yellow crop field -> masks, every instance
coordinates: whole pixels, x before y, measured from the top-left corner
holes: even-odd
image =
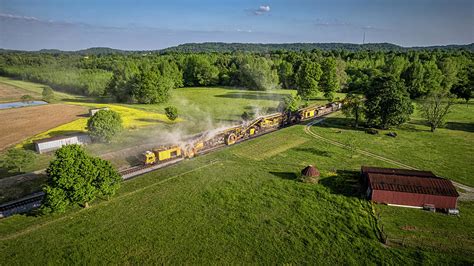
[[[68,104],[86,106],[92,108],[101,108],[106,107],[120,114],[122,118],[124,128],[131,129],[153,125],[160,123],[176,123],[182,121],[182,119],[178,119],[174,121],[170,121],[165,115],[157,113],[140,110],[124,106],[112,104],[81,103],[67,102]],[[64,134],[78,132],[83,132],[87,130],[87,122],[88,118],[80,118],[78,119],[33,136],[17,146],[20,147],[32,143],[32,141]]]
[[[107,107],[112,110],[120,114],[122,118],[124,127],[127,128],[133,128],[147,126],[162,122],[167,123],[173,123],[182,121],[178,118],[175,122],[169,120],[166,115],[137,109],[115,104],[108,104],[86,103],[78,103],[68,102],[68,104],[73,104],[85,106],[92,108],[102,108]]]

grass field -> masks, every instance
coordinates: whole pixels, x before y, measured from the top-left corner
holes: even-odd
[[[473,105],[456,104],[447,118],[447,127],[437,129],[434,133],[430,132],[429,127],[425,125],[418,110],[414,114],[411,121],[398,128],[382,131],[377,135],[369,135],[362,129],[356,130],[348,126],[351,122],[340,113],[336,116],[328,119],[316,131],[322,135],[357,148],[361,148],[386,157],[395,159],[405,164],[421,169],[430,170],[439,175],[462,183],[467,185],[474,186],[474,179],[472,175],[474,168],[473,160],[474,156],[474,118]],[[390,131],[395,131],[398,135],[395,139],[384,134]]]
[[[43,89],[46,85],[41,84],[37,83],[19,80],[11,79],[12,78],[2,77],[0,75],[0,84],[5,84],[13,87],[28,94],[28,92],[29,92],[31,96],[38,97],[36,98],[41,99],[41,97]],[[81,99],[84,97],[78,96],[77,96],[66,93],[55,91],[54,94],[55,95],[55,99],[61,101],[61,100],[72,99]]]
[[[332,146],[306,135],[302,126],[294,126],[247,142],[142,176],[125,183],[115,197],[108,201],[97,201],[88,209],[74,209],[59,216],[15,216],[0,221],[0,260],[6,264],[67,264],[72,263],[103,264],[183,263],[220,264],[238,263],[345,264],[468,264],[474,262],[472,247],[473,235],[468,231],[462,235],[467,246],[445,250],[437,248],[434,240],[427,238],[433,245],[417,245],[410,243],[386,247],[380,243],[376,216],[370,203],[361,198],[358,180],[360,165],[391,166],[373,159],[354,156],[345,149]],[[474,220],[467,209],[473,206],[460,204],[461,217],[453,217],[419,211],[413,219],[418,221],[427,215],[438,215],[429,219],[443,221],[445,233],[459,233],[458,222],[466,229],[474,227]],[[320,184],[315,185],[296,182],[299,171],[308,164],[316,165],[322,173]],[[242,154],[267,153],[270,149],[293,139],[309,139],[276,153],[254,159]],[[382,224],[386,232],[398,232],[392,221],[397,211],[381,213]],[[454,245],[455,238],[446,238],[446,245]],[[438,223],[428,223],[427,232]]]

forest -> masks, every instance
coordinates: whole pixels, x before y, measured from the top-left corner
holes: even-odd
[[[205,87],[220,86],[246,88],[250,90],[295,89],[303,100],[321,96],[333,100],[335,92],[359,93],[367,95],[377,83],[376,78],[384,77],[396,82],[398,87],[412,99],[423,97],[434,91],[450,92],[467,101],[472,97],[473,71],[473,53],[464,48],[393,50],[387,51],[383,49],[351,51],[351,49],[335,49],[331,50],[315,49],[308,51],[279,50],[267,52],[174,52],[170,50],[163,53],[144,52],[124,53],[115,53],[107,48],[92,48],[93,53],[89,54],[80,53],[24,52],[12,51],[0,53],[0,75],[18,79],[44,83],[57,90],[83,95],[100,97],[104,100],[120,102],[149,104],[166,102],[170,96],[170,90],[181,87]],[[106,49],[104,54],[100,53],[101,49]]]

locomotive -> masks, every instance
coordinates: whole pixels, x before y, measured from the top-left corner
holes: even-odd
[[[322,106],[311,106],[300,109],[294,112],[284,112],[261,116],[250,121],[246,121],[239,125],[224,129],[217,132],[205,132],[184,144],[176,144],[168,146],[162,146],[152,150],[144,152],[142,155],[144,165],[151,165],[172,160],[178,158],[191,158],[200,153],[206,151],[226,145],[232,145],[238,142],[258,136],[273,131],[318,117],[320,117],[339,110],[342,108],[342,102],[335,102]]]

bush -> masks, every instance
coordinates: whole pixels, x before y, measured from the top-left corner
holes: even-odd
[[[178,111],[176,107],[174,106],[169,106],[164,109],[165,111],[165,113],[168,119],[172,121],[176,120],[178,117]]]
[[[21,101],[25,103],[27,103],[32,101],[35,99],[30,95],[24,95],[21,97]]]
[[[45,101],[49,102],[54,99],[54,92],[51,87],[44,87],[42,93],[42,99]]]
[[[66,145],[55,152],[56,159],[52,160],[46,172],[50,180],[48,185],[42,188],[46,195],[42,209],[42,213],[59,212],[64,212],[69,205],[79,204],[87,208],[90,201],[94,200],[98,195],[107,196],[112,196],[120,186],[121,177],[108,161],[90,156],[86,154],[80,145]]]
[[[110,142],[115,135],[122,130],[122,120],[119,113],[109,110],[101,110],[96,113],[88,120],[87,125],[88,130],[93,138],[99,141],[106,142]]]

